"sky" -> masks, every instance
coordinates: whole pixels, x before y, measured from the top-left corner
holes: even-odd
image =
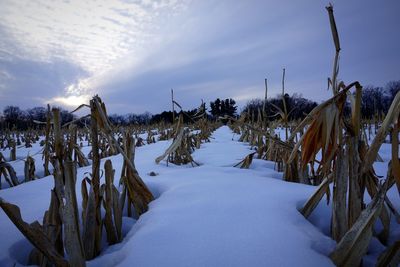
[[[332,96],[327,89],[327,78],[331,76],[334,54],[334,48],[326,8],[328,1],[304,0],[107,0],[100,1],[73,0],[0,0],[0,110],[9,105],[16,105],[23,109],[49,104],[71,110],[98,94],[105,102],[109,113],[121,114],[150,112],[154,114],[171,108],[170,90],[174,89],[175,100],[185,109],[197,108],[202,100],[208,102],[220,98],[234,98],[241,108],[251,99],[264,97],[264,79],[268,78],[268,97],[276,97],[281,91],[282,68],[286,68],[285,91],[291,95],[296,93],[319,102]],[[387,82],[400,79],[400,0],[338,0],[332,2],[341,43],[340,66],[339,78],[347,84],[357,80],[363,85],[384,86]]]

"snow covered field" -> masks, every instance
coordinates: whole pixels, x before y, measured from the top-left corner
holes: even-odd
[[[235,141],[240,138],[224,125],[213,133],[210,143],[206,143],[193,153],[193,158],[202,165],[198,167],[166,165],[164,161],[158,166],[153,160],[165,151],[171,141],[163,141],[137,148],[135,161],[138,171],[157,199],[150,204],[150,209],[136,221],[130,218],[124,217],[124,227],[126,235],[122,243],[106,248],[99,257],[89,262],[88,266],[332,266],[333,262],[326,256],[334,249],[335,243],[328,235],[330,209],[322,202],[308,221],[297,211],[317,188],[301,184],[282,182],[282,174],[274,171],[274,162],[254,159],[250,169],[242,169],[231,167],[251,152],[249,145]],[[52,175],[44,178],[0,191],[0,197],[19,206],[24,220],[30,222],[37,220],[41,223],[44,212],[48,207],[53,180]],[[0,210],[0,266],[25,265],[32,246],[10,221],[4,213]],[[122,165],[122,156],[118,155],[110,158],[116,171],[115,182],[117,187]],[[90,166],[78,169],[76,189],[80,193],[80,185],[85,173],[92,171]],[[396,188],[392,189],[388,194],[399,211],[400,201]],[[392,223],[391,240],[400,239],[400,226]],[[381,149],[381,156],[386,162],[390,157],[390,145],[384,144]],[[376,164],[378,175],[386,175],[387,162]],[[366,256],[366,263],[371,264],[376,255]],[[376,245],[374,249],[377,255],[383,249]],[[150,176],[149,172],[156,172],[158,176]],[[81,200],[81,196],[78,192],[78,204]],[[102,159],[102,168],[106,159]]]

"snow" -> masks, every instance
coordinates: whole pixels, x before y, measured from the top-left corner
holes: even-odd
[[[193,153],[193,157],[200,165],[199,167],[167,165],[163,162],[155,164],[154,159],[165,151],[172,141],[162,141],[137,148],[135,163],[139,173],[156,198],[150,205],[149,211],[143,214],[137,221],[124,217],[124,231],[126,235],[122,243],[105,248],[99,257],[87,263],[92,266],[334,266],[327,256],[333,249],[336,243],[327,236],[330,214],[329,208],[322,202],[308,221],[297,211],[317,188],[310,186],[282,181],[282,174],[274,171],[274,163],[262,160],[254,159],[250,169],[241,169],[232,167],[251,152],[248,144],[237,142],[238,137],[228,127],[224,126],[215,131],[210,139],[211,143],[205,143]],[[53,186],[52,175],[38,180],[0,191],[0,197],[19,206],[24,220],[31,222],[38,219],[41,223],[44,212],[48,207],[50,190]],[[13,266],[15,262],[22,265],[26,263],[29,251],[32,247],[1,210],[0,212],[0,229],[2,236],[0,243],[0,266]],[[118,185],[122,161],[122,156],[118,155],[110,157],[116,172],[114,184]],[[85,172],[91,172],[91,166],[78,169],[77,194],[80,203],[80,184]],[[149,172],[156,172],[158,176],[149,176]],[[399,200],[395,206],[399,207]]]

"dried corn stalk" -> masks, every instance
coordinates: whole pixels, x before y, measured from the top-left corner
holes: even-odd
[[[75,188],[76,180],[76,167],[72,160],[72,150],[67,149],[64,143],[63,135],[61,129],[61,120],[59,110],[53,108],[54,141],[55,152],[55,156],[53,159],[55,186],[54,192],[55,191],[58,201],[54,204],[59,205],[62,220],[63,232],[59,234],[64,237],[64,244],[70,263],[74,266],[85,266],[85,254],[81,237]]]
[[[24,164],[24,168],[25,182],[31,181],[35,179],[35,161],[32,157],[28,155],[26,159]]]
[[[128,134],[124,139],[124,147],[128,156],[129,163],[133,166],[133,169],[128,167],[128,163],[126,160],[124,161],[121,173],[122,178],[120,182],[124,185],[125,190],[124,191],[128,196],[128,211],[130,211],[130,204],[132,203],[135,208],[136,215],[139,216],[148,210],[148,205],[153,199],[152,194],[143,189],[142,185],[138,181],[142,180],[141,179],[135,167],[134,162],[134,153],[135,149],[134,144],[134,139]],[[121,210],[124,209],[122,205]],[[126,202],[122,202],[123,204]]]
[[[107,235],[107,240],[110,245],[116,244],[122,240],[122,211],[119,205],[119,193],[117,189],[113,184],[115,171],[113,170],[111,161],[107,160],[104,165],[105,173],[105,177],[106,183],[102,185],[101,189],[104,193],[103,205],[106,211],[105,216],[103,220]]]
[[[42,160],[44,160],[44,176],[46,176],[50,175],[49,166],[50,159],[52,151],[52,147],[50,142],[51,122],[51,116],[50,105],[46,106],[48,107],[46,115],[46,119],[45,136],[43,152],[42,156]]]
[[[156,143],[156,142],[153,131],[149,130],[147,136],[146,140],[147,144],[149,144]]]
[[[10,161],[15,161],[16,159],[16,144],[14,140],[11,140],[10,145],[11,148],[10,153]]]
[[[190,137],[185,130],[183,126],[183,119],[182,114],[179,118],[178,123],[176,129],[176,135],[172,143],[163,154],[155,159],[155,161],[158,165],[164,158],[167,158],[167,163],[171,162],[177,165],[191,163],[193,167],[193,165],[200,165],[195,162],[190,154],[191,154],[192,149]]]
[[[107,118],[106,108],[105,105],[97,95],[91,101],[91,107],[93,104],[92,114],[94,115],[91,117],[95,117],[100,129],[105,133],[109,142],[110,143],[115,146],[119,153],[121,153],[124,158],[126,165],[130,168],[133,173],[137,172],[134,166],[133,162],[130,161],[128,155],[123,150],[117,141],[114,137],[110,124]],[[153,195],[142,180],[139,175],[134,177],[135,181],[136,191],[141,192],[140,196],[142,202],[146,203],[146,207],[154,198]]]
[[[333,190],[332,213],[332,236],[338,243],[347,231],[348,227],[347,209],[347,205],[346,198],[347,200],[348,178],[348,155],[345,154],[343,149],[339,148],[336,159],[333,174],[333,181],[334,185]]]
[[[362,88],[357,81],[345,87],[343,82],[339,83],[337,79],[338,71],[338,60],[340,48],[338,33],[336,27],[332,6],[327,6],[333,38],[336,50],[335,58],[332,77],[329,82],[332,87],[334,95],[331,99],[316,107],[300,124],[292,133],[291,140],[296,136],[297,132],[309,123],[310,125],[293,150],[288,162],[291,162],[298,153],[298,149],[301,147],[301,164],[303,169],[308,163],[316,161],[315,156],[322,149],[322,157],[317,171],[318,175],[325,177],[332,173],[334,186],[333,195],[332,226],[332,236],[335,240],[340,241],[342,237],[358,217],[361,211],[363,198],[361,194],[361,179],[359,163],[359,147],[360,117],[361,93]],[[356,87],[356,96],[353,102],[352,111],[351,129],[346,128],[349,137],[344,139],[343,132],[344,119],[343,116],[343,110],[347,94],[352,87]],[[311,207],[316,206],[321,197],[321,186],[317,191],[318,198],[312,198],[316,202],[310,203]],[[350,186],[349,191],[350,199],[348,214],[347,209],[348,179],[350,173]],[[312,211],[303,211],[306,215]],[[323,185],[327,187],[327,179]],[[344,148],[347,144],[347,149],[346,154]]]
[[[257,152],[253,152],[246,156],[243,160],[233,166],[236,167],[240,167],[242,169],[248,169],[250,166],[252,162],[253,158],[256,153]]]
[[[17,178],[16,173],[14,169],[9,163],[5,162],[0,162],[0,190],[1,188],[1,177],[3,176],[5,180],[9,185],[11,187],[16,186],[20,183],[19,182]]]
[[[93,99],[90,101],[91,115],[91,128],[92,150],[92,165],[91,182],[86,204],[83,208],[86,213],[83,228],[83,242],[86,260],[92,259],[100,253],[101,247],[101,230],[102,232],[100,207],[101,203],[100,188],[100,161],[99,148],[98,135],[99,137],[98,127],[99,123],[97,113],[97,107]]]
[[[79,167],[89,166],[89,162],[88,160],[81,150],[77,143],[77,126],[72,124],[69,127],[70,136],[68,146],[69,152],[70,150],[73,155],[73,161],[79,165]]]
[[[64,177],[65,184],[64,185],[64,196],[65,202],[62,208],[62,214],[64,234],[64,241],[65,247],[71,266],[75,266],[80,267],[85,266],[85,257],[82,239],[81,238],[79,223],[79,219],[77,202],[75,189],[76,179],[76,167],[73,161],[67,161],[63,163],[65,164]]]
[[[364,255],[367,250],[373,231],[373,226],[381,211],[384,202],[387,186],[387,182],[380,188],[378,193],[372,201],[360,215],[349,231],[345,234],[335,249],[330,255],[330,257],[337,266],[359,266]]]

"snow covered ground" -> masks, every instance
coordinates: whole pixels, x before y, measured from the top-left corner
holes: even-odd
[[[231,167],[250,153],[250,147],[246,144],[237,142],[238,136],[233,134],[225,125],[214,132],[210,143],[206,143],[193,153],[193,158],[202,165],[198,167],[166,165],[164,161],[158,166],[153,160],[165,151],[171,141],[163,141],[137,148],[135,164],[140,174],[157,199],[150,204],[150,209],[136,221],[129,218],[124,218],[124,228],[127,233],[122,243],[106,248],[98,258],[88,262],[89,266],[333,266],[333,264],[327,256],[336,244],[323,231],[329,223],[329,217],[324,217],[324,222],[317,218],[325,215],[329,216],[329,209],[322,203],[317,209],[309,222],[297,211],[314,191],[315,187],[299,184],[285,182],[281,180],[282,174],[273,170],[274,163],[255,159],[250,169],[242,169]],[[42,217],[48,206],[53,180],[52,175],[38,180],[0,191],[0,197],[19,206],[24,220],[30,222],[37,220],[42,221]],[[0,266],[12,266],[26,263],[29,252],[32,247],[1,210],[0,213]],[[122,157],[118,155],[110,158],[116,171],[115,184],[118,185],[122,161]],[[80,204],[80,184],[85,172],[91,172],[91,166],[78,169],[77,193]],[[392,195],[397,208],[400,208],[399,196]],[[400,232],[394,232],[394,238],[400,238]],[[158,176],[149,176],[149,172],[156,172]]]

